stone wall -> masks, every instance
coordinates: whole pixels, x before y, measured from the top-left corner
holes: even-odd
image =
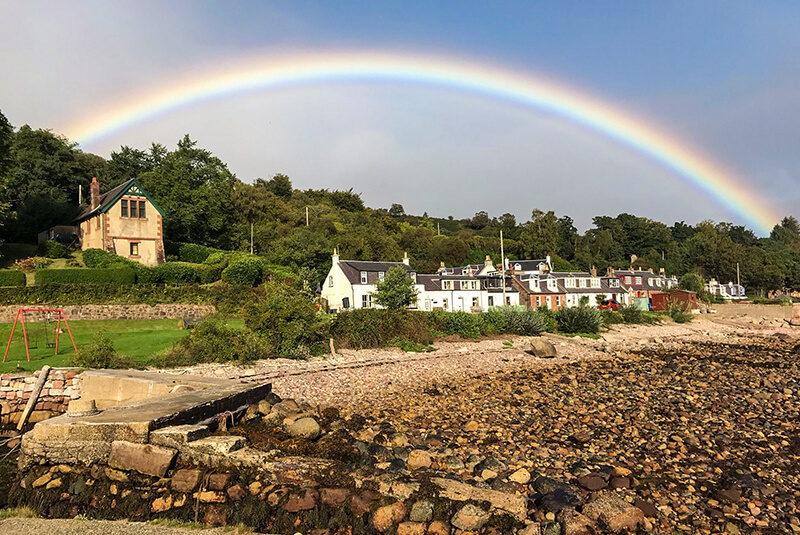
[[[50,369],[47,379],[31,414],[28,421],[34,423],[47,419],[55,415],[66,412],[70,400],[80,397],[80,377],[74,369]],[[28,402],[41,370],[30,374],[17,374],[5,373],[0,376],[0,423],[4,426],[16,424],[19,420]]]
[[[132,319],[200,319],[216,313],[216,308],[212,305],[206,305],[178,303],[174,304],[158,304],[153,306],[146,304],[124,305],[75,305],[62,307],[68,321],[75,320],[109,320]],[[12,323],[19,308],[51,308],[51,305],[9,305],[0,307],[0,323]],[[30,314],[25,321],[39,319],[42,314]]]

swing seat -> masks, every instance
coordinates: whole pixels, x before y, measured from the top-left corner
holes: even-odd
[[[46,344],[46,348],[50,349],[54,349],[56,346],[57,345],[53,342],[47,342]]]

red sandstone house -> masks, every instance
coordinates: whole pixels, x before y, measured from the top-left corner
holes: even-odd
[[[82,250],[97,248],[152,266],[163,263],[165,259],[163,240],[163,220],[164,212],[144,190],[135,177],[101,195],[97,178],[93,178],[90,189],[90,206],[68,226],[57,226],[40,234],[39,240],[55,239],[62,234],[76,234]]]

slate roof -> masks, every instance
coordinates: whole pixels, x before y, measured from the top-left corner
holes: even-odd
[[[135,178],[133,178],[100,195],[99,205],[94,210],[87,206],[86,210],[71,222],[74,224],[79,223],[107,211],[131,186],[136,185],[162,216],[165,215],[163,211],[158,205],[144,190]]]
[[[385,273],[390,269],[394,267],[400,267],[404,269],[410,274],[416,271],[402,262],[385,262],[340,260],[339,265],[348,280],[352,284],[361,284],[360,272],[364,271],[367,272],[367,284],[375,284],[378,280],[378,273],[381,272]]]
[[[630,285],[626,285],[636,290],[652,291],[657,292],[665,292],[670,289],[667,283],[667,279],[659,274],[654,273],[647,270],[615,270],[615,276],[623,281],[622,277],[629,276],[632,278]],[[663,283],[660,285],[648,283],[650,279],[659,279]],[[635,277],[642,277],[642,284],[635,284]]]
[[[509,266],[519,272],[534,271],[538,271],[541,264],[547,264],[547,259],[534,259],[532,260],[509,260]],[[520,269],[516,270],[516,265],[520,265]]]

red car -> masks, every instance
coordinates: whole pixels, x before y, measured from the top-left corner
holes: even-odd
[[[620,309],[620,304],[616,300],[610,299],[602,300],[598,307],[599,309],[604,310],[613,310],[615,311]]]

